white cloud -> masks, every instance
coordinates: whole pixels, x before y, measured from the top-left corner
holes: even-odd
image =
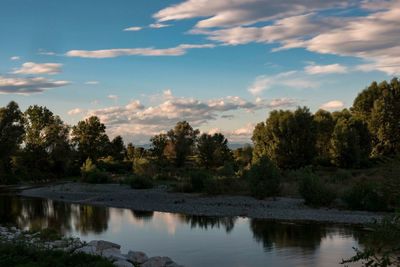
[[[263,75],[256,77],[255,81],[249,86],[248,90],[251,94],[256,95],[260,95],[262,92],[271,88],[274,86],[283,86],[292,88],[301,89],[316,88],[320,86],[319,82],[310,79],[306,77],[305,78],[303,73],[295,71],[288,71],[290,72],[285,72],[274,75],[268,76],[270,75]]]
[[[335,110],[342,109],[344,106],[344,102],[339,100],[334,100],[325,103],[320,106],[321,109],[330,110]]]
[[[10,59],[10,60],[15,61],[20,60],[20,57],[18,56],[12,56]]]
[[[348,72],[348,68],[345,66],[338,64],[331,64],[327,65],[310,65],[305,67],[305,72],[309,74],[322,74],[341,73],[346,73]]]
[[[70,110],[66,113],[69,115],[71,115],[71,116],[80,114],[84,112],[85,111],[79,108],[75,108]]]
[[[273,20],[286,17],[300,15],[323,9],[337,7],[348,7],[353,1],[335,0],[329,1],[307,0],[290,0],[286,1],[266,0],[220,0],[216,1],[198,0],[188,0],[181,3],[165,8],[154,14],[154,18],[161,22],[186,19],[201,18],[201,20],[196,24],[196,28],[226,27],[242,25],[250,25],[257,22]]]
[[[22,94],[27,95],[35,93],[40,93],[46,90],[59,87],[65,86],[71,83],[67,81],[57,80],[56,81],[47,79],[42,77],[34,77],[24,78],[8,77],[0,76],[0,94]]]
[[[152,105],[145,106],[137,100],[132,101],[126,105],[122,106],[115,106],[99,109],[89,111],[87,115],[95,115],[99,117],[103,123],[105,123],[111,135],[120,134],[124,136],[134,136],[144,142],[148,142],[149,137],[162,131],[167,131],[177,122],[183,120],[189,121],[193,127],[198,127],[217,119],[225,113],[240,110],[247,112],[252,112],[256,110],[281,107],[290,107],[298,104],[297,100],[291,99],[276,99],[270,100],[260,99],[255,102],[251,102],[236,96],[230,96],[218,99],[213,99],[202,101],[194,98],[174,97],[170,91],[167,91],[168,99],[162,99],[160,103]]]
[[[136,26],[132,26],[134,27],[129,27],[124,29],[123,31],[139,31],[143,29],[142,27]]]
[[[106,97],[114,101],[118,101],[118,97],[119,98],[117,95],[113,95],[111,94]]]
[[[15,74],[48,74],[52,75],[60,73],[61,71],[62,64],[56,63],[41,63],[27,62],[22,64],[22,67],[18,69],[13,72]]]
[[[115,49],[93,50],[72,50],[67,52],[66,55],[70,57],[95,58],[110,58],[122,56],[130,56],[134,55],[147,56],[178,56],[186,54],[187,50],[193,49],[208,48],[213,48],[217,45],[213,44],[182,44],[175,47],[169,48],[160,49],[150,48],[129,48]]]
[[[153,23],[149,25],[150,28],[154,28],[156,29],[168,27],[171,25],[160,23]]]
[[[86,81],[85,84],[88,85],[96,85],[100,83],[97,81]]]

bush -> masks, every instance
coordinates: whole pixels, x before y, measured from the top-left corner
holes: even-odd
[[[144,158],[136,158],[133,163],[133,170],[136,175],[140,175],[151,176],[155,175],[156,172],[155,167],[148,159]]]
[[[99,159],[97,163],[97,167],[100,169],[108,172],[121,174],[130,172],[132,169],[132,162],[130,161],[117,161],[112,158],[114,157],[109,156],[104,158]]]
[[[110,178],[108,174],[99,170],[89,157],[83,164],[81,168],[81,180],[82,182],[91,183],[106,183],[110,181]]]
[[[319,206],[329,206],[336,198],[336,193],[330,188],[323,183],[319,177],[309,170],[308,172],[304,172],[303,176],[299,182],[299,191],[300,195],[304,198],[306,204],[309,205],[318,207]]]
[[[349,208],[355,210],[380,211],[384,211],[388,209],[388,205],[387,200],[384,196],[379,187],[376,183],[365,181],[361,181],[353,185],[353,186],[349,191],[344,194],[343,199]]]
[[[253,164],[249,170],[246,175],[248,178],[250,187],[251,195],[256,198],[262,199],[266,197],[277,196],[279,193],[281,188],[280,187],[281,176],[277,168],[267,157],[263,156],[257,162]]]
[[[350,181],[352,177],[352,175],[350,171],[342,169],[338,169],[334,175],[332,175],[331,180],[334,183],[340,183],[348,181]]]
[[[213,179],[213,178],[209,172],[200,170],[195,170],[197,171],[191,171],[189,172],[189,176],[191,188],[193,192],[203,192],[205,188],[207,183]]]
[[[73,254],[61,251],[51,250],[42,250],[24,245],[20,244],[0,244],[0,266],[48,267],[56,266],[59,267],[74,267],[78,266],[93,267],[112,267],[113,264],[100,256],[96,256],[80,253]]]
[[[153,187],[153,182],[151,178],[146,176],[140,175],[135,175],[132,179],[131,177],[130,184],[131,188],[136,189],[148,189]]]

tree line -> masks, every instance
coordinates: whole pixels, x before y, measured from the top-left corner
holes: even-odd
[[[255,127],[252,138],[253,145],[234,150],[229,149],[227,138],[222,133],[211,134],[201,133],[185,121],[178,122],[169,132],[153,136],[150,140],[151,148],[147,150],[129,143],[125,145],[121,136],[111,139],[106,133],[106,127],[97,117],[93,116],[79,122],[75,126],[70,126],[63,122],[61,118],[45,107],[32,105],[23,113],[16,102],[11,101],[7,106],[0,108],[0,183],[8,183],[24,180],[47,180],[79,175],[82,169],[100,168],[110,172],[132,172],[153,175],[161,175],[165,172],[178,172],[183,169],[203,169],[223,175],[240,176],[258,162],[262,165],[273,165],[282,170],[300,168],[310,165],[333,166],[344,168],[353,168],[368,167],[373,158],[396,156],[400,151],[400,89],[399,80],[395,78],[389,82],[385,81],[379,84],[375,82],[358,94],[351,108],[335,112],[319,110],[313,114],[307,107],[300,107],[293,111],[287,110],[273,110],[265,122],[260,123]]]

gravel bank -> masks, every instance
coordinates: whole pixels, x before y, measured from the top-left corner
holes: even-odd
[[[351,211],[323,208],[319,209],[315,209],[305,206],[302,199],[288,198],[278,198],[274,200],[257,200],[251,197],[239,196],[203,196],[194,194],[174,193],[168,192],[162,188],[143,190],[134,190],[125,185],[112,184],[98,185],[74,183],[68,183],[64,184],[44,186],[39,188],[28,189],[21,192],[21,196],[46,198],[54,200],[76,203],[122,208],[146,211],[155,211],[181,213],[192,215],[219,216],[240,216],[252,218],[292,221],[327,222],[345,224],[364,224],[372,222],[373,220],[382,218],[383,214],[379,213],[356,211]]]

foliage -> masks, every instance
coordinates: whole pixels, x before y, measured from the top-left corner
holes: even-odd
[[[379,267],[400,266],[400,260],[399,256],[400,252],[400,216],[397,212],[396,214],[384,217],[382,221],[373,223],[370,227],[372,229],[372,233],[368,237],[364,250],[355,249],[356,255],[346,260],[342,260],[341,264],[344,264],[361,262],[364,267]]]
[[[70,253],[57,250],[43,250],[21,244],[0,244],[0,266],[42,267],[51,267],[55,266],[62,267],[112,267],[114,264],[99,256],[94,256],[82,253]]]
[[[257,198],[262,199],[266,197],[277,196],[280,191],[280,186],[281,176],[278,169],[276,167],[267,157],[263,156],[254,163],[248,172],[247,175],[250,187],[251,195]]]
[[[131,188],[136,189],[148,189],[153,187],[153,182],[151,178],[147,176],[139,175],[134,175],[129,181]]]
[[[353,117],[347,118],[343,116],[338,118],[332,134],[330,152],[332,161],[336,166],[343,167],[360,167],[368,158],[371,150],[370,141],[370,136],[366,124],[361,121]]]
[[[110,182],[110,178],[108,174],[98,169],[95,164],[94,165],[92,161],[89,157],[83,164],[81,168],[81,177],[82,182],[93,183],[105,183]]]
[[[168,136],[173,149],[174,159],[175,157],[175,163],[177,167],[182,167],[184,164],[187,158],[193,151],[194,145],[196,141],[199,131],[192,128],[189,123],[185,121],[182,121],[177,123],[175,127],[168,132]]]
[[[207,171],[203,170],[193,170],[188,173],[188,174],[190,181],[191,190],[194,192],[203,192],[207,185],[213,178],[211,174]]]
[[[335,125],[332,115],[330,112],[323,110],[318,110],[315,114],[313,118],[315,126],[316,137],[315,141],[316,153],[317,158],[320,163],[324,163],[329,162],[330,155],[329,152],[330,147],[329,145]]]
[[[350,209],[356,210],[379,211],[384,211],[388,209],[388,205],[387,200],[382,191],[378,183],[362,180],[353,185],[351,189],[342,197],[344,201]]]
[[[159,134],[154,136],[150,139],[151,145],[151,153],[157,160],[160,164],[164,162],[166,158],[165,155],[165,150],[167,146],[168,142],[168,136],[165,134]]]
[[[271,159],[279,168],[299,168],[311,164],[315,156],[315,136],[313,116],[306,107],[296,109],[294,112],[287,110],[272,111],[266,122],[258,124],[254,130],[252,139],[254,144],[254,157],[256,160],[264,155]]]
[[[219,133],[215,133],[214,135],[210,135],[205,133],[199,137],[197,144],[198,155],[200,160],[201,166],[208,169],[212,167],[218,167],[223,165],[227,162],[232,161],[232,155],[231,151],[228,146],[228,141],[223,134]]]
[[[116,136],[111,142],[109,145],[109,150],[107,154],[117,161],[122,161],[124,158],[125,152],[125,148],[123,140],[121,136]]]
[[[100,122],[98,117],[93,116],[85,120],[78,122],[78,124],[72,128],[72,141],[77,147],[78,153],[81,160],[86,160],[84,159],[90,158],[95,161],[99,158],[106,155],[106,150],[109,143],[109,139],[105,132],[106,126]]]
[[[309,205],[318,207],[321,206],[329,206],[336,198],[336,193],[322,182],[320,177],[315,174],[309,169],[304,169],[303,174],[299,182],[299,191],[300,195],[304,198],[306,204]]]

